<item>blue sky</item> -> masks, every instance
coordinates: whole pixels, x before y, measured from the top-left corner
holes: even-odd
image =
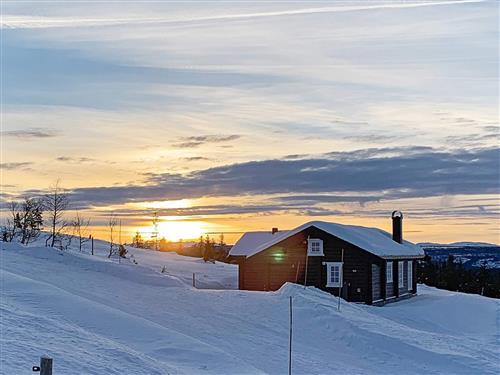
[[[201,222],[206,230],[231,231],[269,227],[278,222],[285,228],[315,218],[388,227],[388,215],[394,207],[407,211],[411,240],[473,240],[498,241],[498,5],[496,1],[374,1],[270,2],[266,1],[114,2],[6,2],[2,5],[3,75],[2,159],[4,199],[45,188],[58,178],[73,193],[75,205],[100,222],[109,211],[121,212],[131,231],[146,224],[151,207],[166,207],[164,221]],[[446,230],[426,229],[426,224],[438,218]],[[160,204],[184,199],[184,203]]]

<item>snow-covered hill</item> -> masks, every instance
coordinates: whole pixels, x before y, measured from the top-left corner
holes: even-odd
[[[466,268],[479,268],[484,265],[486,267],[490,269],[500,269],[500,246],[494,244],[474,242],[457,242],[455,243],[446,244],[428,243],[420,243],[418,244],[433,261],[446,262],[449,255],[453,255],[455,259],[455,262],[459,262]]]
[[[39,246],[26,248],[16,244],[1,243],[1,351],[0,374],[28,374],[40,355],[47,354],[54,358],[55,374],[283,374],[287,372],[288,325],[288,296],[294,296],[294,333],[293,374],[497,374],[499,370],[499,336],[498,331],[499,301],[483,297],[450,292],[419,286],[419,296],[380,308],[344,303],[338,312],[336,298],[315,289],[287,284],[278,293],[236,291],[237,271],[233,265],[205,263],[201,260],[171,254],[129,249],[135,261],[108,259],[104,256],[106,243],[98,243],[96,256],[69,251],[64,252]],[[215,289],[196,289],[191,286],[192,272],[198,273],[202,287]]]

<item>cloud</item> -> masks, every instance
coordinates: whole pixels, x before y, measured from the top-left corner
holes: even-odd
[[[236,134],[230,135],[210,135],[196,136],[184,137],[180,139],[180,142],[172,144],[174,147],[181,148],[192,148],[200,146],[206,144],[220,143],[229,142],[241,138],[241,136]]]
[[[387,199],[413,198],[460,194],[496,194],[499,190],[499,170],[500,148],[442,151],[426,147],[408,148],[374,149],[322,154],[301,159],[274,159],[233,164],[192,172],[186,175],[170,173],[148,174],[143,185],[81,188],[72,191],[73,199],[84,204],[97,206],[139,201],[208,197],[280,194],[291,198],[281,198],[282,201],[323,202],[363,202]]]
[[[25,169],[26,168],[34,164],[32,163],[34,162],[11,162],[9,163],[0,163],[0,169],[9,170]]]
[[[75,157],[65,156],[61,156],[56,158],[56,161],[72,163],[80,163],[93,162],[97,160],[93,158],[83,157]]]
[[[208,161],[212,159],[206,157],[200,156],[192,156],[190,157],[186,157],[182,158],[182,160],[187,161]]]
[[[338,12],[346,12],[397,8],[395,9],[469,3],[476,3],[483,0],[458,0],[456,1],[418,2],[402,4],[376,4],[372,5],[338,6],[321,7],[313,8],[289,9],[269,11],[225,14],[217,14],[206,16],[194,16],[190,17],[182,16],[177,16],[166,18],[122,18],[118,17],[100,18],[82,18],[30,16],[4,15],[0,23],[0,28],[41,28],[84,27],[107,26],[130,24],[134,25],[141,24],[189,23],[194,22],[199,23],[205,21],[226,21],[246,19],[288,16]]]
[[[50,138],[55,137],[59,135],[59,133],[52,129],[44,128],[32,128],[28,129],[20,130],[15,130],[3,131],[0,133],[2,137],[10,137],[24,140],[28,140],[44,138]]]

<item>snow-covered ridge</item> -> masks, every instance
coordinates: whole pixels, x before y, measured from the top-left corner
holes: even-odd
[[[416,244],[422,248],[427,247],[500,247],[500,245],[496,244],[479,242],[457,242],[445,244],[428,242],[425,242],[421,243]]]
[[[270,374],[283,374],[287,372],[288,314],[288,298],[292,295],[294,309],[293,364],[294,374],[397,374],[497,374],[499,369],[497,313],[500,307],[499,300],[439,290],[419,285],[419,296],[383,307],[364,306],[342,302],[339,312],[336,297],[315,289],[287,283],[277,292],[253,292],[221,289],[236,287],[237,269],[232,265],[205,263],[199,259],[129,248],[131,259],[106,258],[107,242],[98,242],[95,256],[70,250],[61,251],[41,246],[27,247],[12,243],[1,243],[0,253],[2,354],[0,360],[0,374],[23,374],[45,353],[54,358],[56,374]],[[207,289],[192,288],[190,277],[194,272],[207,275]],[[169,271],[161,273],[163,266]]]

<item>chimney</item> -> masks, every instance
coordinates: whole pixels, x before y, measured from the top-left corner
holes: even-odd
[[[393,211],[392,214],[392,221],[393,225],[392,238],[395,242],[402,243],[403,241],[403,235],[402,231],[403,231],[402,227],[403,215],[401,211]]]
[[[278,228],[274,227],[272,229],[272,233],[273,235],[278,232]]]

